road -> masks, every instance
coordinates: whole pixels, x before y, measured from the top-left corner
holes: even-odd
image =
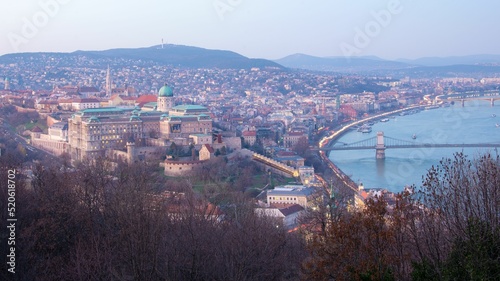
[[[61,162],[59,158],[45,151],[32,146],[28,144],[27,139],[20,135],[15,132],[11,125],[6,122],[3,118],[0,118],[1,127],[0,136],[4,137],[5,139],[10,140],[22,145],[25,149],[27,154],[27,159],[34,159],[39,160],[43,162],[50,163],[56,163]]]

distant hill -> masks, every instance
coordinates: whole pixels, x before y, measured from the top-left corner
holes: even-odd
[[[486,76],[497,76],[500,72],[500,65],[470,65],[460,64],[458,65],[434,66],[424,66],[401,70],[400,74],[407,76],[414,77],[454,77],[469,76],[478,78]]]
[[[411,60],[407,59],[387,60],[375,56],[353,57],[319,57],[303,54],[294,54],[274,61],[263,59],[252,59],[231,51],[223,50],[216,50],[180,45],[167,44],[141,48],[122,48],[99,51],[77,51],[70,53],[19,53],[0,56],[0,63],[15,63],[22,59],[29,62],[44,63],[48,55],[63,59],[58,62],[58,66],[75,66],[81,62],[80,57],[85,56],[90,59],[96,59],[90,63],[99,64],[100,67],[112,60],[121,59],[121,63],[128,64],[128,58],[136,63],[147,64],[151,62],[179,67],[199,68],[241,69],[260,68],[275,68],[283,70],[287,68],[344,73],[373,74],[406,76],[406,75],[423,77],[430,76],[453,76],[471,74],[478,76],[486,74],[491,75],[500,74],[500,55],[480,55],[445,57],[428,57]]]
[[[354,73],[365,74],[372,73],[389,75],[396,74],[400,76],[439,77],[461,76],[471,74],[476,76],[500,74],[500,55],[480,55],[457,57],[431,57],[412,60],[401,60],[395,61],[385,60],[375,56],[357,57],[318,57],[302,54],[295,54],[274,61],[286,67],[319,71],[327,71],[341,73]]]
[[[493,64],[500,65],[500,55],[470,55],[468,56],[461,56],[439,57],[428,57],[420,58],[412,60],[406,59],[398,59],[397,61],[416,65],[425,66],[439,66],[462,65],[489,65]]]
[[[411,67],[412,65],[407,63],[394,61],[384,60],[377,57],[317,57],[304,54],[294,54],[274,61],[275,62],[289,68],[295,68],[319,71],[348,72],[363,72],[377,70],[402,69]]]
[[[196,47],[168,44],[161,47],[160,45],[156,46],[141,48],[131,48],[113,49],[101,51],[77,51],[70,53],[50,53],[52,55],[56,55],[71,58],[72,56],[83,55],[96,58],[108,58],[112,59],[116,58],[149,61],[182,67],[197,68],[218,68],[247,69],[255,67],[261,68],[270,67],[279,68],[283,69],[284,67],[272,61],[263,59],[251,59],[231,51],[219,50],[213,50]],[[18,56],[42,56],[49,53],[22,53],[20,54],[9,54],[0,57],[0,62],[9,63]]]

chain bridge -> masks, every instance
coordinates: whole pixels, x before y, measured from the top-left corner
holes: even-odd
[[[462,103],[460,104],[464,107],[465,101],[478,100],[485,100],[490,102],[491,106],[494,106],[496,100],[500,100],[500,92],[497,90],[491,90],[489,91],[482,92],[472,91],[459,93],[455,93],[451,94],[438,96],[437,99],[442,100],[454,101],[458,101]]]
[[[327,147],[324,147],[319,150],[328,151],[354,150],[371,149],[375,149],[377,159],[385,159],[385,149],[420,148],[443,148],[458,147],[462,148],[469,147],[494,147],[492,148],[500,147],[500,142],[496,143],[489,143],[453,144],[425,143],[414,140],[412,141],[399,139],[387,136],[384,136],[384,132],[377,132],[377,136],[366,139],[351,143],[339,142],[338,141]]]

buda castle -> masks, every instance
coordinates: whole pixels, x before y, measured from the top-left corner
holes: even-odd
[[[199,105],[182,105],[174,106],[174,97],[172,89],[166,84],[159,89],[156,105],[140,108],[127,108],[111,107],[89,108],[75,112],[68,120],[67,133],[67,141],[52,136],[50,129],[48,135],[44,135],[39,132],[32,133],[32,141],[33,145],[49,151],[56,154],[69,153],[72,161],[81,160],[87,157],[105,156],[130,161],[156,154],[158,158],[165,156],[166,148],[174,143],[178,146],[187,146],[192,145],[199,150],[205,145],[211,146],[213,142],[212,131],[212,119],[209,111],[206,107]],[[58,135],[63,134],[57,131]],[[221,141],[219,136],[219,146]]]

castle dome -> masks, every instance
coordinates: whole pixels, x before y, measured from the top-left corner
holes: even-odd
[[[158,96],[161,97],[173,97],[173,92],[171,88],[166,84],[165,85],[161,87],[158,93]]]

